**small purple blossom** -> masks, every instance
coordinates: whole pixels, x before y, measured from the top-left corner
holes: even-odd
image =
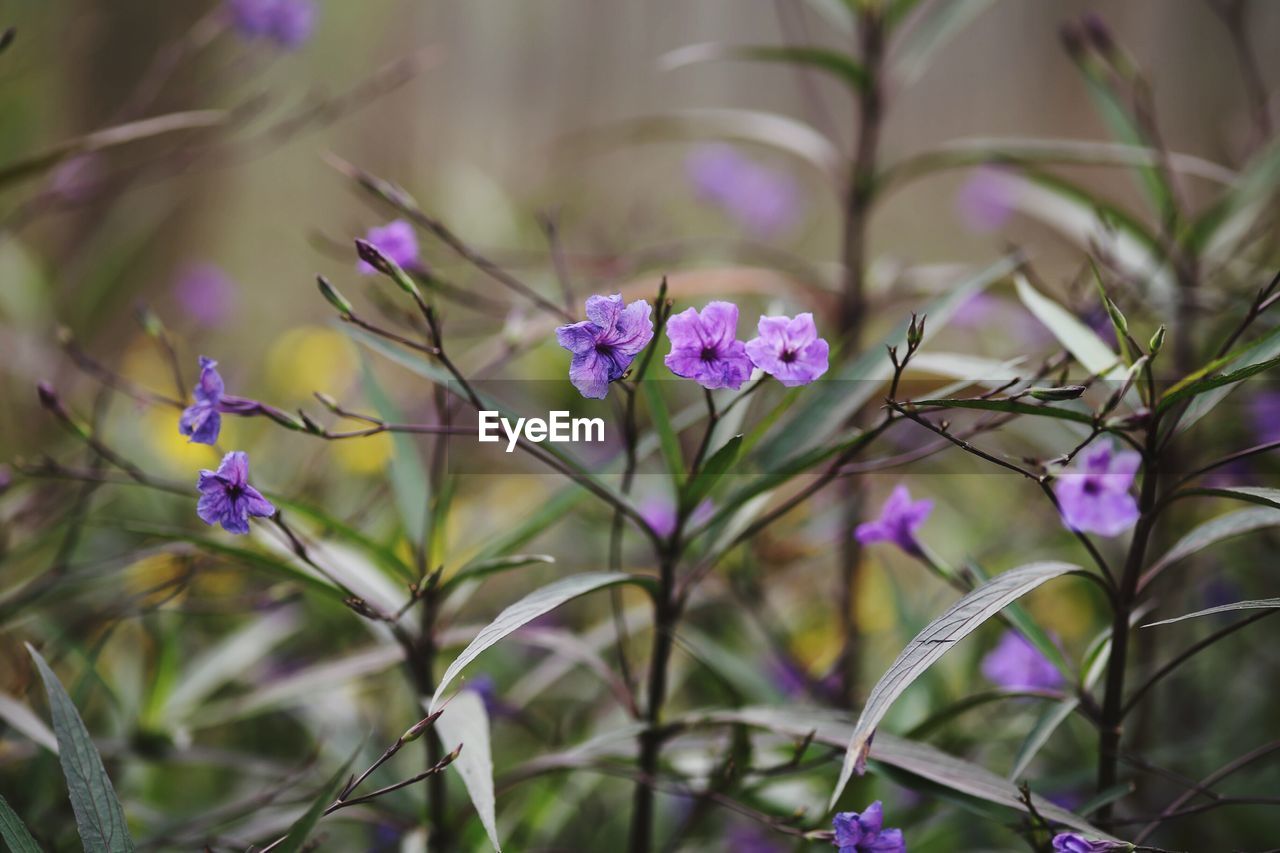
[[[215,265],[206,263],[187,266],[179,275],[173,289],[175,298],[188,316],[199,325],[207,327],[218,326],[226,320],[234,310],[238,300],[237,287],[234,281]]]
[[[839,848],[839,853],[905,853],[906,847],[901,830],[895,828],[883,829],[883,810],[881,801],[876,800],[862,812],[842,812],[835,815],[833,825],[835,830],[834,845]]]
[[[1090,840],[1081,835],[1074,833],[1060,833],[1053,838],[1052,843],[1053,850],[1057,853],[1104,853],[1115,850],[1131,850],[1133,846],[1127,843],[1102,840]]]
[[[286,48],[295,48],[308,41],[314,26],[316,12],[313,0],[227,0],[226,7],[233,25],[243,36],[250,38],[267,38]]]
[[[758,322],[758,337],[745,343],[745,350],[752,363],[788,387],[804,385],[814,381],[828,370],[829,344],[818,336],[812,313],[800,313],[794,319],[783,316],[762,316]]]
[[[1006,631],[995,648],[984,657],[981,664],[981,671],[988,680],[1001,687],[1012,690],[1032,690],[1057,688],[1062,682],[1062,675],[1052,663],[1024,637],[1015,631]]]
[[[1005,170],[996,166],[981,166],[973,171],[955,198],[956,209],[966,226],[976,232],[993,232],[1002,229],[1008,222],[1015,211],[1014,199],[1016,180]]]
[[[402,268],[408,270],[420,268],[418,241],[413,228],[406,220],[396,219],[383,226],[370,228],[366,234],[365,240]],[[357,264],[357,270],[363,275],[372,275],[377,272],[373,266],[361,259]]]
[[[749,377],[753,367],[743,342],[736,340],[736,332],[739,310],[735,304],[721,301],[710,302],[700,313],[692,307],[669,318],[667,325],[667,334],[673,348],[663,361],[676,376],[692,379],[708,390],[726,388],[737,390]]]
[[[799,189],[790,175],[767,167],[751,160],[729,145],[715,144],[699,147],[686,159],[686,174],[697,198],[719,208],[736,222],[747,233],[759,239],[766,239],[784,232],[798,221],[802,207]]]
[[[1110,443],[1103,443],[1085,451],[1074,466],[1061,473],[1054,489],[1064,521],[1072,529],[1107,536],[1116,536],[1132,527],[1139,515],[1136,502],[1129,490],[1141,461],[1140,455],[1133,451],[1116,451]]]
[[[638,508],[640,515],[653,531],[662,537],[668,537],[674,532],[677,522],[677,505],[667,498],[656,496],[645,499]],[[690,514],[686,524],[691,527],[699,525],[709,520],[714,515],[714,503],[709,499],[704,499]]]
[[[610,296],[593,295],[585,301],[588,320],[556,328],[556,335],[560,346],[572,353],[569,375],[571,382],[585,398],[602,399],[607,396],[609,383],[621,378],[634,360],[654,337],[650,303],[640,299],[625,306],[620,293]]]
[[[927,499],[913,501],[906,487],[900,484],[893,491],[883,506],[879,518],[859,525],[855,531],[856,538],[862,545],[882,541],[892,542],[909,554],[917,557],[923,553],[914,532],[922,525],[932,511],[934,501]]]
[[[220,405],[224,390],[224,383],[216,368],[218,362],[200,355],[199,360],[201,369],[199,379],[194,390],[195,403],[184,410],[180,418],[179,425],[180,433],[189,437],[190,442],[212,445],[217,442],[221,426]]]
[[[197,515],[208,525],[219,523],[227,532],[246,535],[249,531],[248,517],[252,516],[259,517],[270,517],[276,512],[275,507],[248,483],[248,455],[242,451],[233,451],[226,454],[216,472],[205,469],[200,471],[197,487],[201,494],[197,506]]]
[[[1280,391],[1272,390],[1265,390],[1254,395],[1248,405],[1254,433],[1258,441],[1262,443],[1268,443],[1280,441]]]
[[[223,381],[216,369],[217,361],[200,355],[199,360],[201,370],[199,379],[194,389],[195,403],[184,410],[180,417],[179,428],[180,433],[189,437],[189,442],[212,445],[217,441],[221,426],[221,414],[234,414],[245,415],[263,412],[265,407],[253,400],[225,394]]]

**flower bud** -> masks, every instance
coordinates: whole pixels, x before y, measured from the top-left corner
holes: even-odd
[[[1153,357],[1159,353],[1163,346],[1166,334],[1166,326],[1161,325],[1153,335],[1149,342],[1149,353]]]
[[[321,276],[317,276],[317,284],[321,293],[328,302],[345,318],[349,318],[353,312],[350,302],[335,289],[325,277]]]
[[[1028,393],[1035,399],[1045,401],[1063,401],[1077,399],[1085,393],[1086,387],[1082,385],[1068,385],[1056,387],[1034,387],[1029,389]]]
[[[359,258],[380,273],[389,277],[403,290],[413,296],[420,298],[420,292],[417,286],[402,267],[367,240],[357,238],[355,242]]]
[[[406,742],[411,742],[418,739],[438,718],[442,714],[442,710],[433,713],[411,726],[401,737],[401,741]]]

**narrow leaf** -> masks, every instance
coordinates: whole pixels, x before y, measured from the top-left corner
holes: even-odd
[[[1214,614],[1234,611],[1254,609],[1269,609],[1280,608],[1280,598],[1269,598],[1271,599],[1248,600],[1212,607],[1173,618],[1143,625],[1142,627],[1146,628],[1170,624]]]
[[[36,649],[27,643],[27,648],[37,667],[46,688],[54,730],[59,746],[59,758],[68,787],[79,835],[87,853],[126,853],[135,850],[124,814],[98,752],[77,710],[56,676]]]
[[[334,801],[347,776],[348,770],[357,753],[353,753],[319,791],[306,812],[292,824],[285,839],[274,850],[278,853],[299,853],[307,848],[307,839],[323,816],[324,810]]]
[[[719,481],[737,462],[744,437],[740,434],[732,437],[707,460],[686,486],[682,493],[681,505],[686,509],[696,507],[713,489]]]
[[[672,425],[669,412],[656,384],[652,381],[639,383],[645,397],[654,429],[658,437],[663,458],[674,483],[679,487],[684,481],[684,463],[679,439]]]
[[[441,584],[441,591],[447,591],[464,582],[478,579],[489,575],[519,568],[534,564],[550,564],[555,562],[555,558],[549,555],[541,554],[525,555],[521,554],[475,561],[460,569]]]
[[[946,408],[953,408],[996,411],[1035,416],[1055,418],[1089,424],[1094,422],[1094,415],[1081,410],[1043,404],[1039,405],[1018,400],[1002,399],[986,399],[970,398],[968,399],[931,399],[912,401],[918,406],[936,406]]]
[[[907,646],[873,688],[859,718],[849,742],[838,781],[830,801],[830,808],[834,806],[853,773],[865,763],[872,735],[892,704],[910,684],[958,642],[1009,604],[1049,580],[1080,568],[1072,564],[1060,562],[1040,562],[1010,570],[977,587],[922,630]]]
[[[1052,300],[1039,293],[1021,274],[1014,278],[1018,296],[1026,307],[1091,374],[1106,376],[1116,369],[1120,362],[1120,357],[1109,348],[1095,333],[1069,312]]]
[[[464,690],[452,698],[445,706],[435,725],[447,750],[460,744],[465,747],[452,765],[460,777],[490,841],[495,850],[501,851],[496,822],[496,808],[490,740],[490,724],[482,698],[476,692]]]
[[[441,697],[448,686],[472,660],[502,639],[540,616],[581,595],[603,588],[628,583],[650,587],[652,580],[640,576],[615,572],[596,572],[575,575],[561,579],[531,593],[505,609],[490,623],[484,627],[444,672],[428,707],[429,713],[439,709]]]
[[[714,43],[701,43],[679,48],[660,57],[659,66],[664,70],[671,70],[694,64],[727,60],[739,60],[784,63],[816,69],[834,76],[854,91],[862,89],[867,83],[865,69],[846,53],[817,47],[805,46],[737,46]]]
[[[1152,566],[1148,573],[1154,573],[1177,561],[1200,551],[1218,542],[1259,529],[1280,524],[1280,511],[1269,507],[1261,507],[1236,511],[1217,517],[1198,526],[1182,538]]]
[[[404,432],[391,433],[393,457],[389,472],[397,509],[409,540],[416,545],[421,543],[425,534],[426,511],[429,495],[427,476],[428,469],[421,456],[413,436]],[[384,421],[395,424],[404,420],[397,407],[378,382],[367,357],[361,357],[361,387],[365,397]]]
[[[0,796],[0,837],[7,845],[11,853],[41,853],[40,849],[24,824],[2,796]]]

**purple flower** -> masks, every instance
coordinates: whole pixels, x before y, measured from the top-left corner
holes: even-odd
[[[981,671],[988,680],[1004,688],[1012,690],[1053,689],[1062,683],[1062,675],[1045,656],[1020,634],[1015,631],[1006,631],[997,646],[982,659]]]
[[[385,256],[404,269],[409,270],[419,267],[419,247],[413,227],[405,220],[397,219],[382,226],[369,229],[364,239],[376,248]],[[362,260],[357,263],[357,270],[363,275],[372,275],[377,272],[373,266]]]
[[[201,326],[210,327],[219,325],[226,320],[234,309],[237,301],[237,285],[216,265],[203,263],[189,266],[181,272],[174,287],[174,295],[186,314]]]
[[[1128,491],[1141,461],[1140,455],[1133,451],[1116,452],[1110,443],[1104,443],[1084,452],[1074,467],[1060,474],[1054,490],[1060,505],[1064,522],[1073,530],[1096,533],[1105,536],[1116,536],[1128,529],[1136,522],[1139,513],[1135,499]]]
[[[1102,840],[1089,840],[1077,833],[1060,833],[1053,838],[1052,842],[1053,850],[1059,853],[1103,853],[1114,850],[1131,850],[1132,846],[1127,843]]]
[[[882,829],[883,815],[882,803],[877,800],[868,806],[862,813],[852,812],[837,813],[832,821],[835,831],[834,843],[839,849],[840,853],[905,853],[906,848],[901,830],[894,828]]]
[[[898,485],[884,504],[878,519],[860,524],[855,531],[856,538],[862,545],[882,541],[892,542],[909,554],[917,557],[923,553],[914,533],[926,520],[933,508],[933,500],[913,501],[905,485]]]
[[[655,496],[645,499],[638,508],[640,515],[653,531],[662,537],[668,537],[674,532],[677,522],[677,506],[667,498]],[[691,512],[686,525],[692,527],[709,520],[714,515],[714,503],[709,499],[705,499]]]
[[[610,296],[591,295],[585,303],[588,320],[556,328],[556,335],[560,346],[572,353],[569,375],[571,382],[585,398],[602,399],[607,396],[609,383],[621,378],[634,360],[652,340],[653,334],[650,305],[641,299],[624,306],[620,293]]]
[[[678,376],[695,380],[703,387],[710,390],[722,388],[738,389],[751,374],[752,364],[743,342],[736,340],[736,328],[739,311],[737,306],[729,302],[715,301],[708,304],[700,313],[692,307],[669,318],[666,331],[673,348],[664,360],[668,368]]]
[[[221,424],[221,414],[226,413],[244,415],[262,411],[264,407],[255,401],[225,394],[223,381],[216,369],[217,362],[201,355],[199,361],[201,368],[200,377],[194,389],[195,403],[185,409],[180,417],[179,428],[181,434],[189,436],[190,442],[213,445],[218,440]]]
[[[699,147],[686,160],[686,172],[695,194],[700,200],[718,207],[729,216],[744,230],[756,238],[765,239],[783,232],[795,224],[801,212],[800,193],[793,179],[788,175],[761,165],[743,156],[730,145],[718,144]]]
[[[241,34],[249,38],[268,38],[287,48],[296,48],[308,39],[313,29],[315,17],[315,7],[312,0],[227,0],[226,5],[232,24]]]
[[[974,170],[955,198],[956,209],[966,226],[977,232],[989,232],[998,231],[1006,225],[1015,211],[1014,196],[1016,181],[1006,170],[995,166],[983,166]]]
[[[224,383],[216,368],[218,362],[200,355],[199,362],[201,367],[200,376],[194,390],[195,403],[184,410],[180,418],[179,427],[180,433],[189,437],[190,442],[212,445],[216,443],[221,427],[220,405],[224,389]]]
[[[1280,441],[1280,391],[1266,390],[1255,394],[1249,403],[1249,411],[1255,436],[1259,442],[1264,443]]]
[[[229,532],[239,534],[249,533],[248,516],[269,517],[275,513],[275,507],[248,483],[248,455],[242,451],[232,451],[225,455],[217,471],[200,470],[197,487],[201,494],[197,507],[197,514],[205,523],[211,525],[218,523]]]
[[[785,386],[790,387],[808,384],[823,375],[828,369],[829,344],[818,336],[812,313],[801,313],[793,319],[783,316],[762,316],[757,323],[759,336],[745,343],[745,350],[752,363],[777,379]]]

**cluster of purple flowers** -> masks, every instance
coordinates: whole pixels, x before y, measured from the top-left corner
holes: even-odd
[[[241,34],[249,38],[266,38],[286,48],[296,48],[307,41],[313,30],[316,14],[315,6],[312,0],[226,0],[226,8],[232,24]]]
[[[242,451],[232,451],[225,455],[216,471],[201,470],[196,484],[200,495],[196,513],[207,525],[219,524],[230,533],[248,534],[248,517],[271,517],[275,512],[274,506],[248,482],[248,455]],[[199,360],[201,369],[199,379],[194,390],[195,403],[184,410],[179,419],[179,431],[195,443],[211,445],[216,444],[221,428],[222,413],[245,414],[260,411],[261,404],[244,398],[225,395],[225,383],[217,370],[217,361],[201,356]]]
[[[863,812],[842,812],[835,815],[833,825],[835,830],[834,845],[839,848],[839,853],[906,853],[906,846],[901,829],[883,827],[883,804],[877,800],[869,805]]]
[[[818,335],[812,314],[802,313],[793,318],[781,316],[759,318],[757,337],[745,343],[737,339],[738,307],[730,302],[712,301],[700,311],[691,307],[669,318],[666,330],[672,348],[663,361],[675,375],[693,380],[708,390],[727,388],[737,391],[757,367],[789,387],[807,384],[822,376],[828,369],[829,345]],[[641,299],[625,306],[621,295],[589,297],[586,304],[587,320],[559,327],[556,331],[558,343],[572,354],[569,379],[584,397],[602,399],[607,395],[609,383],[621,378],[654,336],[650,305]]]

